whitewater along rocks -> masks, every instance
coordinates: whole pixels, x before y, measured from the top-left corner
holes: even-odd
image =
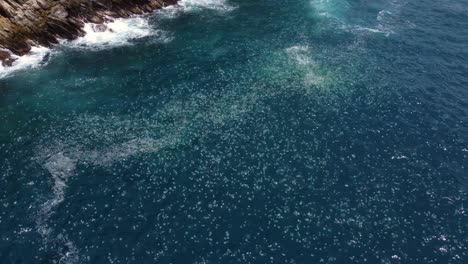
[[[7,67],[13,63],[13,59],[7,50],[16,55],[25,55],[30,51],[32,46],[38,45],[48,47],[58,43],[58,39],[66,39],[70,40],[84,35],[83,26],[87,22],[102,24],[112,18],[127,17],[136,14],[141,14],[153,11],[165,6],[177,4],[177,0],[0,0],[0,63]],[[98,26],[97,30],[104,30],[104,26]]]

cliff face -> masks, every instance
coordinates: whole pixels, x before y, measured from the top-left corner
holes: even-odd
[[[39,45],[48,47],[58,43],[58,39],[73,39],[78,37],[84,35],[83,27],[85,22],[102,23],[108,19],[114,17],[127,17],[133,14],[140,14],[164,7],[165,6],[176,4],[178,0],[0,0],[0,48],[7,49],[17,55],[23,55],[29,52],[32,45]],[[0,49],[0,61],[5,65],[11,64],[12,60],[8,52]]]

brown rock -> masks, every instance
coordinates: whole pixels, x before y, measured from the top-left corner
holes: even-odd
[[[105,22],[104,18],[102,16],[98,15],[93,15],[95,16],[92,16],[89,18],[88,19],[89,22],[97,24],[101,24]]]
[[[35,0],[36,4],[41,8],[44,10],[46,10],[50,9],[51,6],[50,5],[48,1],[46,0]]]
[[[112,18],[125,17],[146,12],[150,12],[161,7],[177,3],[177,0],[0,0],[0,47],[8,49],[13,53],[17,55],[23,55],[29,52],[32,45],[38,45],[51,46],[59,42],[57,38],[73,39],[84,35],[83,27],[84,25],[83,21],[101,24],[94,29],[100,32],[107,29],[102,23],[109,22]],[[2,63],[9,64],[13,62],[5,62],[6,58],[0,59]],[[6,56],[4,52],[0,56]]]
[[[51,14],[48,16],[58,19],[65,19],[68,15],[68,13],[62,5],[57,5],[51,9]]]
[[[14,15],[14,11],[13,7],[10,6],[7,2],[1,1],[0,4],[0,16],[3,16],[7,18],[12,18]]]
[[[2,50],[0,50],[0,60],[3,61],[11,57],[10,53],[6,51]]]

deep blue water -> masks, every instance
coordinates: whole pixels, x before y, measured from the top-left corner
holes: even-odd
[[[0,263],[373,263],[468,263],[468,2],[464,0],[360,0],[301,0],[293,1],[267,0],[185,1],[185,8],[165,10],[144,18],[154,34],[129,40],[125,45],[78,46],[66,45],[58,47],[40,67],[18,71],[0,80]]]

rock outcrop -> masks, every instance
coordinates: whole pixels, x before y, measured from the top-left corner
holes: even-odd
[[[39,45],[49,47],[58,43],[58,39],[74,39],[85,34],[83,30],[84,23],[89,22],[101,24],[112,18],[124,17],[128,17],[134,14],[141,14],[161,8],[165,6],[177,4],[177,0],[0,0],[0,61],[5,67],[12,63],[11,53],[17,55],[23,55],[28,53],[33,45]]]

